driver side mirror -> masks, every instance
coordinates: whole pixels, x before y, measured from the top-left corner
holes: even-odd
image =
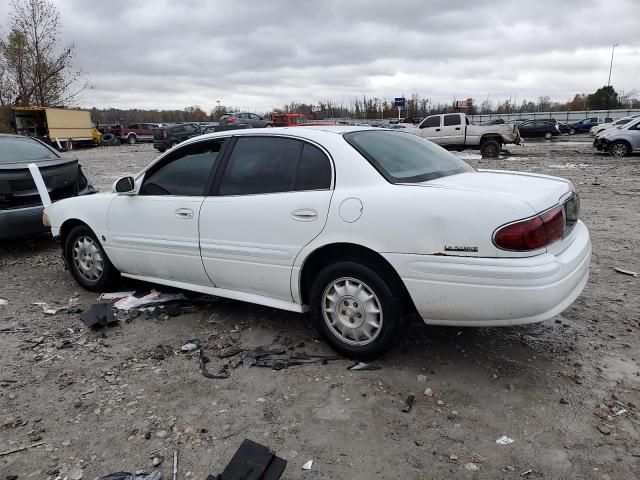
[[[127,176],[119,179],[114,183],[113,188],[113,192],[118,194],[127,195],[131,195],[135,194],[135,179],[131,176]]]

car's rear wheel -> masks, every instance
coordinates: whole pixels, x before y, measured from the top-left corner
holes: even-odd
[[[553,136],[554,135],[550,132],[546,132],[544,136],[545,139],[547,140],[551,140]]]
[[[481,144],[480,150],[482,157],[489,158],[498,158],[501,148],[501,144],[495,140],[486,140]]]
[[[273,127],[273,124],[268,124],[264,127],[269,128]]]
[[[73,228],[66,237],[64,245],[65,258],[72,275],[78,284],[84,288],[93,291],[101,291],[108,288],[117,280],[119,273],[109,260],[102,246],[91,229],[83,224]]]
[[[68,139],[66,142],[66,150],[68,151],[72,151],[74,148],[74,144],[72,139]]]
[[[622,141],[616,141],[611,144],[609,148],[609,153],[613,156],[621,157],[628,156],[631,150],[629,146],[626,142]]]
[[[373,358],[381,354],[389,348],[397,334],[403,331],[404,319],[400,301],[401,295],[397,294],[389,283],[376,271],[364,265],[350,261],[340,261],[324,268],[318,275],[313,284],[311,294],[311,307],[315,325],[334,350],[346,356],[361,359]]]
[[[137,139],[135,135],[129,135],[127,140],[130,145],[132,145],[136,143]]]
[[[576,134],[576,130],[573,128],[572,127],[569,131],[569,134],[572,135]]]

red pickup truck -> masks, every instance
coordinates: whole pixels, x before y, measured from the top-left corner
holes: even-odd
[[[334,122],[324,121],[308,121],[304,114],[288,113],[287,114],[275,115],[272,118],[274,127],[281,127],[323,125],[338,125]]]
[[[156,129],[162,128],[163,124],[153,123],[139,123],[129,125],[121,130],[117,135],[121,142],[125,142],[130,144],[134,144],[137,142],[153,142]]]

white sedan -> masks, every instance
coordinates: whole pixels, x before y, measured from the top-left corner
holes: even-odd
[[[43,221],[62,242],[64,256],[74,278],[84,288],[98,291],[111,287],[118,275],[302,313],[310,310],[318,329],[335,350],[352,357],[369,358],[384,352],[405,329],[406,312],[417,312],[427,324],[465,326],[504,326],[543,321],[560,313],[574,301],[587,282],[591,252],[589,231],[578,218],[579,200],[572,183],[560,178],[516,172],[476,170],[432,142],[406,133],[366,127],[311,126],[222,132],[196,137],[165,153],[136,176],[123,177],[114,183],[113,192],[63,200],[46,207]]]

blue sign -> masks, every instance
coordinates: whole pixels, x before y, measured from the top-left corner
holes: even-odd
[[[397,97],[393,100],[395,100],[395,107],[405,108],[405,98],[403,97]]]

